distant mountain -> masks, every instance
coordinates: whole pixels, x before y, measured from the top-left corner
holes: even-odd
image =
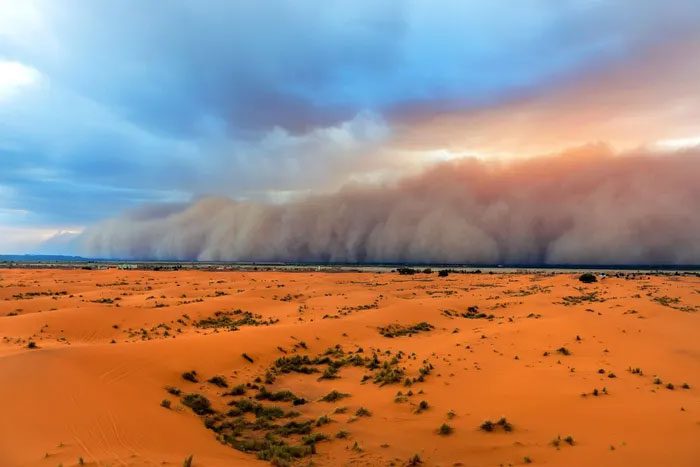
[[[0,255],[0,262],[64,262],[87,261],[90,259],[78,256],[58,255],[36,255],[26,254],[24,255]]]

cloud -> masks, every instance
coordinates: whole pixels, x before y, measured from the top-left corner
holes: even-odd
[[[459,106],[460,102],[439,102],[407,103],[394,109],[388,118],[394,123],[395,147],[414,151],[438,148],[457,151],[468,149],[483,154],[513,156],[532,155],[596,141],[604,141],[624,150],[665,140],[691,140],[700,136],[700,62],[692,58],[700,55],[700,28],[690,33],[676,35],[660,44],[648,45],[612,63],[570,74],[505,98],[500,103],[483,106]]]
[[[606,146],[594,145],[556,156],[536,158],[507,164],[468,159],[442,164],[421,174],[385,185],[354,185],[329,195],[308,197],[281,204],[236,201],[225,198],[206,198],[148,215],[125,214],[87,229],[80,240],[86,253],[96,256],[161,259],[381,262],[509,263],[664,264],[700,264],[700,219],[695,211],[700,201],[700,186],[695,182],[700,171],[699,149],[667,154],[640,152],[615,155]]]

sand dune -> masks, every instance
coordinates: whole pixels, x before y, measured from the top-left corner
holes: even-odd
[[[179,465],[191,454],[194,466],[269,465],[253,451],[242,452],[216,438],[235,443],[272,436],[298,448],[299,465],[405,465],[417,455],[423,465],[626,465],[700,466],[700,342],[697,338],[700,303],[700,278],[693,275],[625,275],[583,285],[573,273],[465,274],[404,276],[392,273],[145,271],[26,270],[0,269],[0,466],[102,465],[106,466]],[[204,394],[215,413],[200,417],[185,405],[185,394]],[[283,435],[279,426],[308,420],[310,433]],[[279,448],[259,451],[279,464],[295,449]],[[257,398],[288,389],[298,401],[273,401]],[[505,416],[513,431],[496,424],[491,432],[479,428],[485,420],[497,421]],[[319,400],[334,390],[350,395],[332,403]],[[224,376],[228,389],[206,382],[215,375]],[[195,370],[198,382],[185,381],[182,373]],[[223,395],[242,383],[245,395]],[[260,406],[256,415],[242,402],[249,399]],[[293,357],[309,356],[308,364],[293,363]],[[179,397],[168,392],[166,386],[181,389]],[[282,409],[283,417],[268,409],[274,405]],[[324,433],[329,439],[311,438]]]

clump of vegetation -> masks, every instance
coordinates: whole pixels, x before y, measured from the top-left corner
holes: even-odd
[[[559,449],[563,443],[567,444],[574,447],[575,443],[574,438],[570,435],[569,435],[562,439],[559,435],[553,440],[552,439],[551,445],[556,448]]]
[[[209,379],[207,382],[216,386],[223,388],[228,388],[228,383],[224,377],[220,375],[216,375]]]
[[[399,337],[408,335],[409,336],[421,332],[426,332],[434,329],[434,326],[426,322],[422,322],[411,325],[406,325],[392,324],[384,327],[380,327],[379,331],[382,336],[390,338]]]
[[[454,431],[453,427],[445,423],[444,423],[439,427],[438,432],[438,434],[441,435],[446,436],[452,434]]]
[[[247,353],[243,353],[242,356],[244,359],[251,363],[255,363],[254,362],[253,358],[248,355]]]
[[[167,392],[175,396],[180,396],[181,392],[182,391],[178,388],[171,386],[166,386],[165,388]]]
[[[331,423],[333,421],[330,417],[326,415],[323,415],[317,419],[315,425],[318,427]]]
[[[342,399],[350,396],[350,394],[348,393],[343,393],[336,390],[332,390],[332,391],[320,399],[320,401],[332,403],[338,401]]]
[[[311,374],[319,371],[313,366],[318,364],[318,362],[310,358],[306,355],[292,355],[294,356],[287,357],[287,356],[278,358],[274,363],[275,370],[281,373],[294,373]]]
[[[276,323],[278,320],[263,320],[261,315],[256,314],[238,309],[233,311],[218,311],[212,316],[194,322],[194,326],[205,329],[219,329],[236,330],[242,326],[251,326],[270,325]]]
[[[167,399],[163,399],[161,402],[161,407],[163,407],[167,409],[170,409],[171,407],[171,401]]]
[[[556,350],[559,354],[566,356],[570,356],[571,355],[571,351],[565,347],[561,347]]]
[[[370,417],[372,414],[369,410],[364,407],[359,407],[355,413],[355,416],[360,417]]]
[[[495,422],[488,420],[484,422],[480,425],[480,430],[487,432],[493,432],[499,429],[505,432],[510,432],[514,429],[512,425],[504,416]]]
[[[423,400],[419,403],[417,410],[416,408],[416,413],[421,413],[429,408],[429,405],[427,401]]]
[[[578,280],[581,282],[586,283],[592,283],[597,282],[597,279],[594,273],[584,273],[579,276]]]
[[[270,392],[263,386],[255,396],[255,399],[260,400],[279,401],[292,402],[290,401],[301,400],[295,394],[288,390],[284,390],[275,392]]]
[[[38,346],[35,342],[30,340],[27,344],[27,348],[30,349],[37,349],[38,347]]]
[[[600,297],[597,291],[585,292],[585,289],[581,289],[581,295],[566,296],[562,298],[562,304],[566,306],[570,306],[577,305],[582,303],[603,302],[606,300]]]
[[[182,403],[189,408],[198,415],[205,415],[209,414],[214,413],[209,400],[204,396],[200,394],[194,393],[185,395],[182,399]]]
[[[376,372],[373,381],[375,384],[379,384],[381,386],[388,384],[394,384],[399,382],[403,380],[405,373],[403,369],[394,364],[389,361],[385,361],[381,366]]]
[[[423,462],[421,458],[418,454],[414,454],[407,462],[405,466],[412,467],[418,466],[423,464]]]
[[[412,268],[406,267],[396,268],[396,272],[401,275],[413,275],[419,272]]]
[[[185,372],[182,374],[182,378],[187,381],[195,383],[198,382],[197,372],[194,369],[190,371]]]
[[[235,386],[229,391],[223,394],[226,396],[240,396],[245,394],[246,392],[246,387],[244,384],[240,384],[236,386]]]
[[[496,317],[492,314],[487,314],[479,311],[478,306],[469,306],[466,312],[458,312],[447,310],[443,310],[443,315],[450,317],[460,317],[470,319],[483,319],[492,320]]]

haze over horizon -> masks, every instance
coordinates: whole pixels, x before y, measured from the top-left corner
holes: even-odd
[[[148,4],[118,1],[0,1],[0,253],[43,253],[143,259],[487,263],[700,264],[700,60],[700,3],[690,0],[632,2],[605,0],[497,2],[275,2],[176,1]]]

